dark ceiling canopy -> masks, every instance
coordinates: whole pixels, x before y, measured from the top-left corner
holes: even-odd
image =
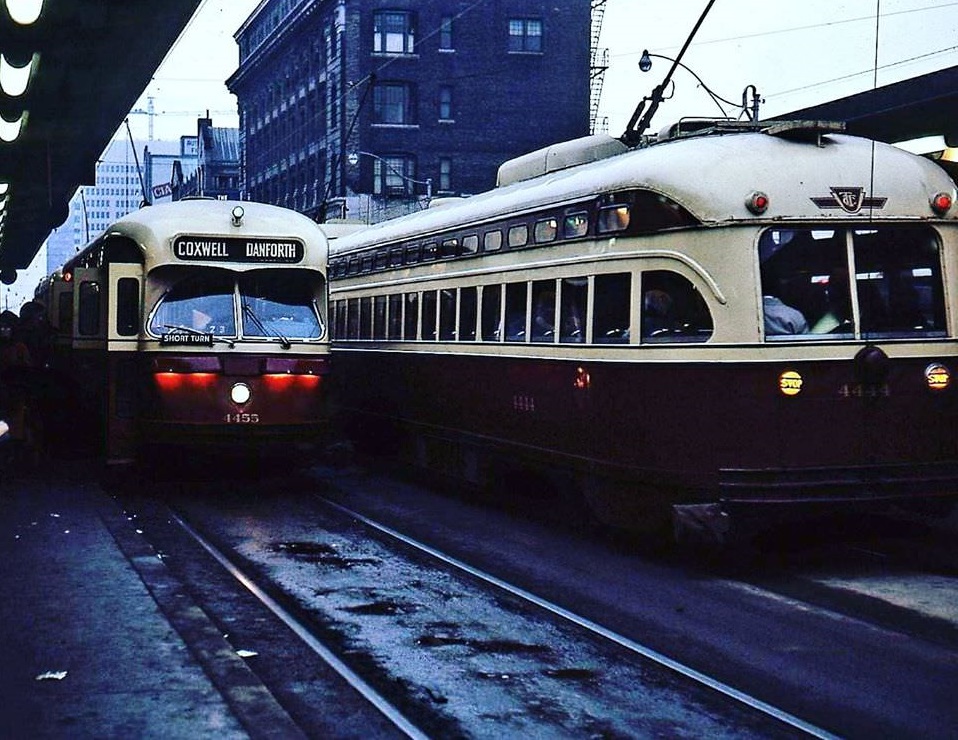
[[[39,18],[29,26],[13,22],[4,3],[0,3],[0,54],[17,68],[32,60],[35,68],[25,92],[15,97],[0,89],[0,115],[9,122],[27,113],[18,137],[11,141],[0,140],[0,191],[6,182],[6,217],[0,228],[0,277],[10,278],[10,271],[27,267],[52,229],[61,225],[68,217],[68,204],[79,185],[94,184],[96,161],[203,0],[44,0]]]
[[[958,146],[958,65],[811,107],[776,116],[785,119],[828,120],[846,121],[849,133],[892,143],[929,136],[943,135],[949,146]]]

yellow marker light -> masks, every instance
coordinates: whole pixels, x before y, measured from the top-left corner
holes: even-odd
[[[940,391],[946,389],[950,383],[950,371],[945,365],[938,363],[933,363],[925,369],[924,373],[928,387],[931,391]]]
[[[795,396],[801,392],[803,384],[802,376],[798,372],[789,370],[781,373],[779,377],[779,389],[785,396]]]

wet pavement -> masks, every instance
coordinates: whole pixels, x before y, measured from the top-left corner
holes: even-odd
[[[218,689],[208,674],[210,662],[187,644],[160,608],[164,595],[179,602],[179,610],[189,607],[163,577],[163,561],[144,544],[137,546],[135,524],[129,523],[114,501],[96,485],[43,471],[43,475],[16,477],[0,469],[0,646],[3,656],[0,671],[0,737],[145,738],[249,737],[229,706],[236,696]],[[239,663],[232,685],[242,684],[242,658],[220,655],[220,665]],[[195,628],[209,627],[201,614],[192,614]],[[217,653],[214,635],[204,650]]]

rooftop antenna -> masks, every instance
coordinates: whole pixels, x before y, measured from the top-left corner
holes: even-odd
[[[621,138],[623,142],[629,146],[635,146],[640,142],[651,121],[664,97],[664,92],[674,73],[680,65],[681,60],[695,35],[707,16],[715,0],[709,0],[707,4],[665,77],[661,83],[655,87],[651,95],[643,98],[636,108]],[[650,105],[647,110],[645,108],[647,101]]]

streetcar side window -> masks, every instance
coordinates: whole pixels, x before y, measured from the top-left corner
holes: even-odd
[[[483,341],[500,341],[502,322],[502,308],[501,304],[502,292],[502,285],[484,285],[482,289],[481,328],[481,337]]]
[[[553,342],[555,335],[556,296],[555,287],[555,281],[550,280],[532,282],[532,297],[533,313],[531,327],[531,342]]]
[[[508,233],[507,240],[509,248],[516,248],[524,246],[527,244],[529,236],[528,227],[526,224],[520,224],[509,228]]]
[[[407,341],[413,341],[417,339],[417,331],[419,323],[419,306],[418,293],[414,292],[405,295],[405,301],[403,338]]]
[[[439,291],[440,309],[439,339],[443,341],[449,341],[456,339],[456,313],[457,297],[455,288],[448,288]]]
[[[469,255],[476,254],[478,250],[479,242],[478,234],[471,234],[464,237],[462,241],[462,253],[465,255]]]
[[[701,294],[690,281],[683,276],[670,271],[647,271],[642,274],[642,293],[641,322],[643,343],[703,342],[711,337],[713,330],[713,321],[706,303]]]
[[[85,336],[94,336],[98,334],[100,323],[100,287],[97,282],[85,281],[80,284],[79,293],[78,334]]]
[[[521,342],[526,340],[527,306],[527,285],[524,281],[519,283],[511,283],[506,285],[506,305],[505,309],[506,329],[505,340],[511,342]]]
[[[502,233],[499,229],[485,232],[483,239],[483,251],[497,251],[501,249],[502,245]]]
[[[389,340],[398,340],[402,338],[403,318],[402,313],[403,303],[401,294],[393,294],[388,296],[388,324],[387,335]]]
[[[425,341],[432,341],[436,339],[436,323],[437,301],[436,291],[425,291],[422,293],[421,332],[421,339]]]
[[[373,338],[379,340],[386,339],[386,317],[387,299],[385,295],[379,295],[374,297],[373,323]]]
[[[440,252],[441,257],[454,257],[458,255],[459,241],[455,238],[450,238],[442,240]]]
[[[537,221],[534,227],[534,241],[537,243],[546,243],[554,241],[557,237],[558,231],[558,221],[554,218],[548,218],[546,219]]]
[[[71,290],[68,292],[64,292],[59,295],[58,312],[58,328],[61,333],[69,334],[72,330],[73,314],[73,294]]]
[[[339,300],[334,302],[335,314],[335,331],[337,340],[347,338],[347,312],[345,300]]]
[[[359,309],[359,298],[348,299],[347,310],[347,325],[346,338],[351,339],[359,339],[359,325],[360,320]]]
[[[587,319],[586,313],[588,290],[588,278],[583,277],[579,278],[567,278],[560,281],[560,342],[579,343],[584,342]]]
[[[569,239],[576,238],[580,238],[587,235],[589,222],[588,212],[576,212],[565,215],[563,222],[563,238]]]
[[[631,273],[615,273],[595,276],[594,288],[593,343],[628,343],[630,334],[631,298]]]
[[[599,234],[620,232],[628,228],[630,221],[630,210],[628,205],[620,204],[602,208],[599,211],[597,222],[597,230]]]
[[[135,336],[138,332],[140,308],[140,292],[139,281],[134,277],[120,278],[117,282],[117,303],[116,332],[121,336]]]
[[[359,339],[372,339],[372,298],[367,296],[360,298],[359,309]]]
[[[478,292],[475,286],[460,288],[459,309],[459,317],[458,338],[462,341],[472,341],[476,339],[477,310],[477,304]]]

